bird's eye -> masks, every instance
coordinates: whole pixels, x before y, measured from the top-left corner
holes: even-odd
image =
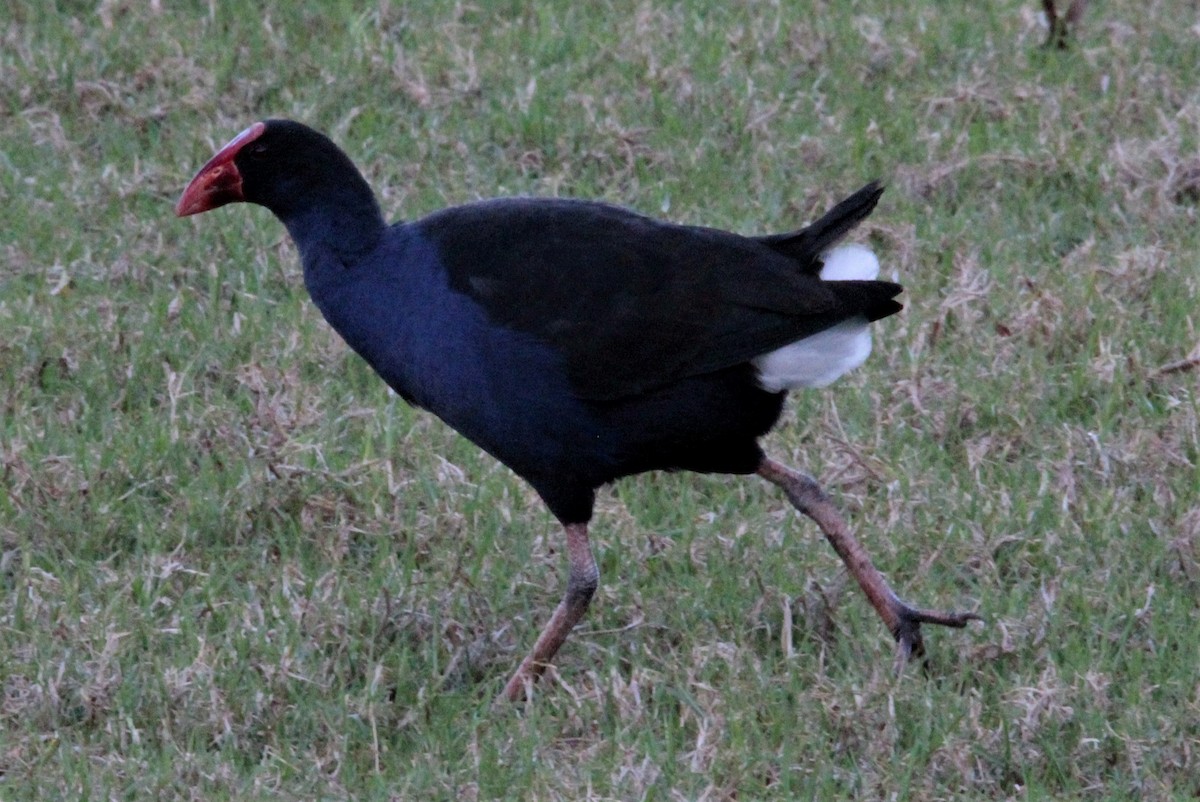
[[[259,159],[265,156],[268,150],[267,145],[262,143],[254,143],[247,148],[247,152],[250,157],[255,159]]]

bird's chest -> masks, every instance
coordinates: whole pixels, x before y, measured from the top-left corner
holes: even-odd
[[[529,336],[493,323],[472,299],[429,280],[406,283],[363,280],[312,293],[327,320],[347,342],[395,390],[407,400],[431,412],[520,474],[569,466],[586,444],[602,442],[597,421],[570,390],[564,364],[552,348]]]

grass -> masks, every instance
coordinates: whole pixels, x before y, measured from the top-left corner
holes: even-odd
[[[0,48],[0,633],[0,795],[7,799],[687,799],[968,798],[1187,799],[1200,793],[1200,434],[1196,372],[1161,368],[1196,355],[1200,108],[1200,35],[1176,2],[1093,2],[1069,52],[1044,51],[1035,2],[958,5],[638,3],[327,3],[320,10],[264,12],[246,3],[10,2]],[[893,678],[887,635],[813,528],[763,482],[725,477],[643,475],[602,494],[595,525],[603,588],[534,702],[517,715],[489,703],[557,600],[564,572],[558,528],[525,486],[435,420],[398,402],[327,329],[307,299],[283,228],[263,209],[238,207],[179,222],[170,207],[193,171],[239,129],[264,116],[292,116],[329,131],[364,169],[391,217],[411,217],[478,197],[520,193],[598,197],[678,220],[756,233],[793,228],[873,176],[890,184],[881,207],[861,232],[905,285],[906,312],[881,324],[869,364],[829,390],[795,395],[768,451],[823,478],[900,591],[923,604],[977,608],[987,627],[929,633],[934,671]]]

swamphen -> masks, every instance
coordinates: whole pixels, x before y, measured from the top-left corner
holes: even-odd
[[[402,398],[433,413],[528,481],[565,528],[569,573],[564,597],[534,646],[506,685],[503,696],[516,701],[526,694],[588,607],[600,578],[587,531],[597,488],[617,478],[656,469],[758,475],[782,488],[794,506],[818,524],[898,642],[897,664],[923,653],[921,623],[961,627],[977,615],[919,610],[897,598],[815,480],[766,457],[757,440],[779,419],[787,389],[825,385],[864,361],[871,348],[868,324],[898,311],[899,285],[875,280],[879,262],[864,246],[834,246],[874,209],[883,188],[869,183],[809,226],[792,233],[754,237],[663,222],[604,203],[557,199],[497,199],[450,208],[413,222],[387,225],[370,187],[346,154],[324,135],[295,121],[269,120],[251,125],[217,153],[188,184],[175,209],[183,217],[241,200],[265,206],[283,222],[299,250],[307,290],[329,323]]]

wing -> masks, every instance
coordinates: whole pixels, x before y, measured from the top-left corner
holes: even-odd
[[[562,354],[572,387],[581,397],[600,401],[638,395],[682,379],[736,365],[859,314],[875,319],[900,308],[891,298],[900,287],[883,282],[821,282],[819,256],[802,254],[793,246],[798,233],[760,241],[717,230],[665,223],[607,204],[551,199],[503,199],[447,209],[417,222],[422,233],[436,245],[453,289],[475,299],[496,323],[541,339]]]

